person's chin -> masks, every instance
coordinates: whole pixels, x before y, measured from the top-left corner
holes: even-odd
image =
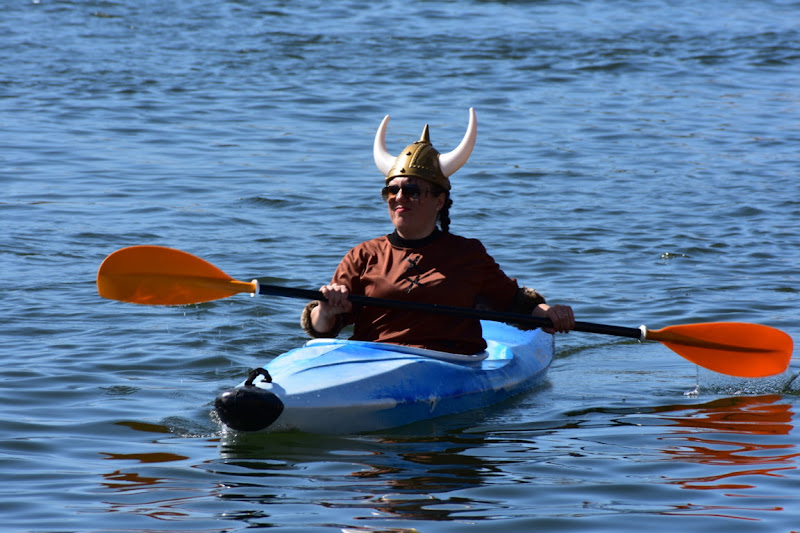
[[[395,226],[402,225],[407,226],[413,222],[413,216],[410,211],[399,211],[394,213],[393,220]]]

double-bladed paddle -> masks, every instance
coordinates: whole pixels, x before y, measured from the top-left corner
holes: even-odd
[[[325,298],[320,291],[290,288],[235,280],[215,266],[189,253],[166,247],[144,245],[124,248],[110,254],[102,263],[97,274],[98,293],[105,298],[146,305],[184,305],[221,299],[243,292],[319,301]],[[781,330],[758,324],[735,322],[714,322],[670,326],[657,330],[613,326],[577,321],[573,330],[660,342],[689,361],[719,373],[748,378],[769,376],[783,372],[788,366],[794,345],[791,337]],[[369,306],[412,310],[460,317],[513,323],[537,327],[551,326],[549,319],[514,313],[491,311],[350,295],[351,303]]]

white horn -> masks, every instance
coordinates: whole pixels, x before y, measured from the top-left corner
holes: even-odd
[[[441,170],[445,177],[449,177],[463,166],[470,156],[475,144],[477,133],[477,128],[476,117],[474,109],[469,108],[470,117],[466,133],[460,144],[452,151],[446,154],[440,154],[439,159]]]
[[[394,164],[396,157],[391,155],[387,150],[385,140],[386,131],[390,117],[388,114],[382,121],[376,133],[373,148],[373,154],[376,165],[380,172],[386,177]]]

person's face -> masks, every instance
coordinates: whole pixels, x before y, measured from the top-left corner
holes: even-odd
[[[391,220],[399,235],[407,239],[418,239],[426,237],[434,230],[438,213],[443,208],[445,200],[445,194],[435,196],[431,190],[431,185],[422,180],[405,177],[398,177],[391,180],[387,186],[383,189],[382,194],[387,204]]]

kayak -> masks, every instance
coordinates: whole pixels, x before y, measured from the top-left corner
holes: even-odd
[[[220,420],[229,428],[240,431],[299,431],[324,434],[360,433],[402,426],[420,421],[489,406],[536,387],[543,381],[554,354],[554,336],[539,329],[524,331],[499,322],[482,321],[483,334],[487,344],[486,351],[475,355],[461,355],[391,344],[335,339],[315,339],[274,359],[263,368],[254,370],[243,384],[222,393],[215,399],[215,410]]]

